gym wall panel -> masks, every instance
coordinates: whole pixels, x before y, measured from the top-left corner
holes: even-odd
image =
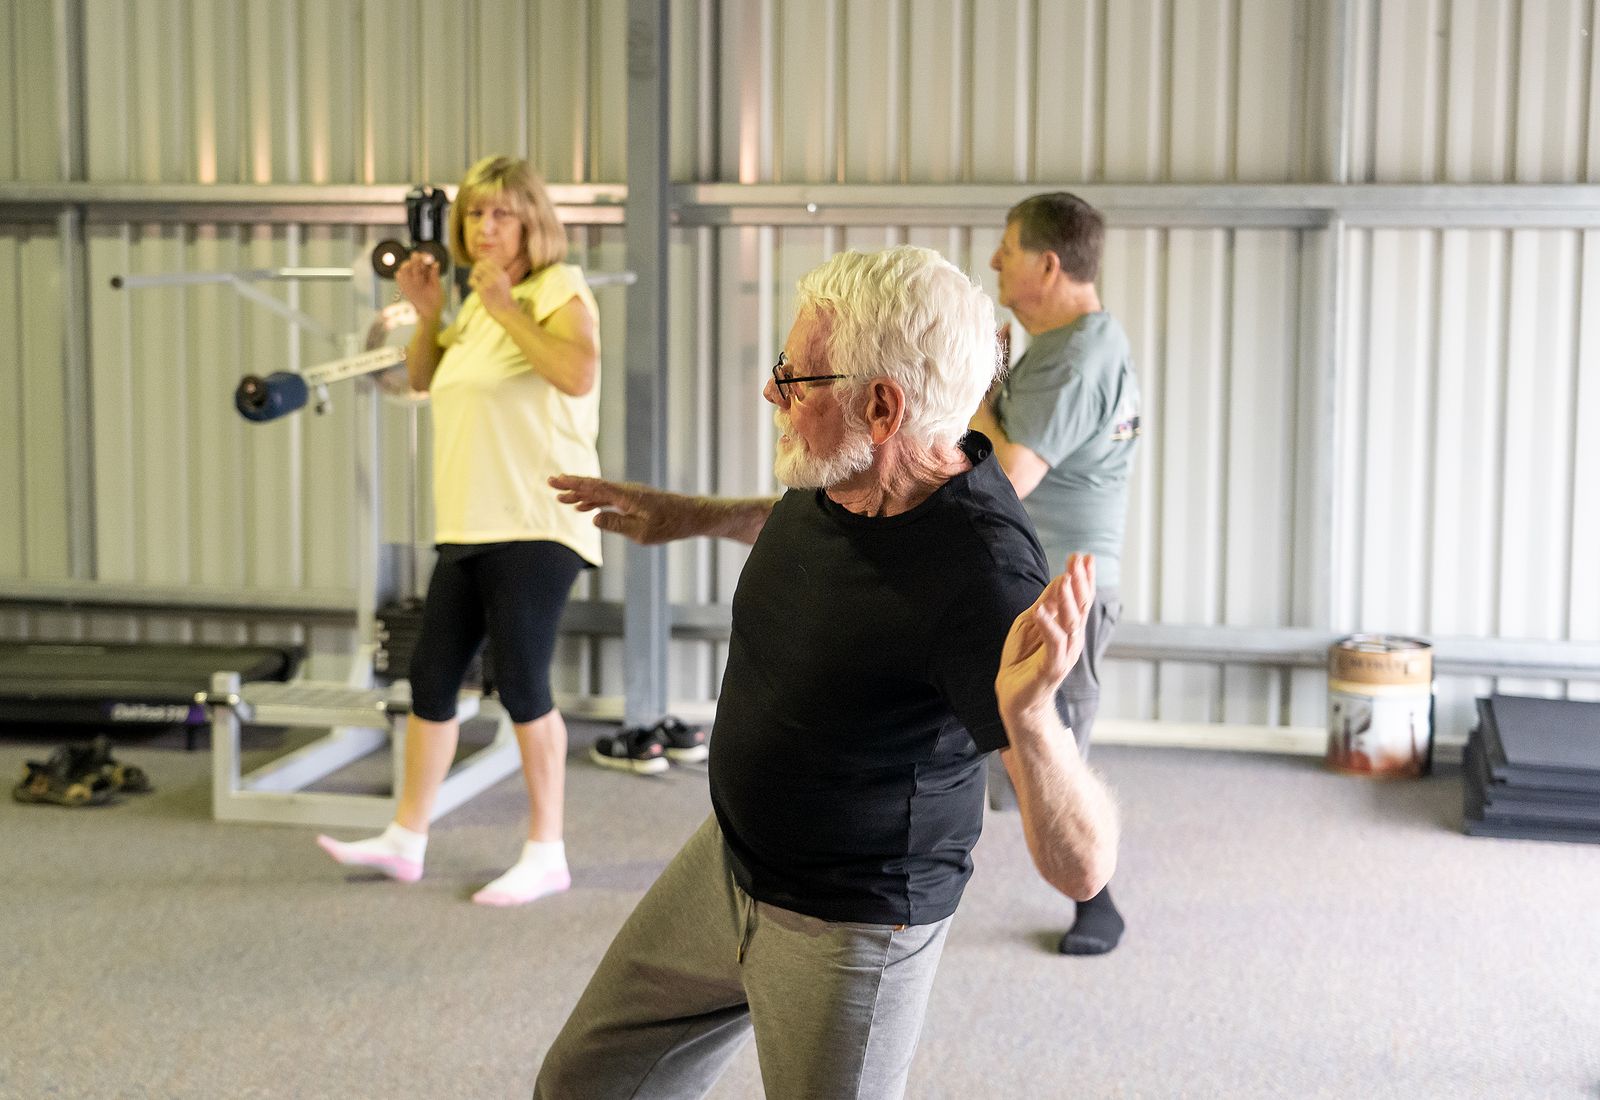
[[[715,414],[719,386],[715,370],[709,369],[716,361],[713,322],[716,301],[714,236],[710,229],[674,230],[670,244],[670,321],[668,357],[669,371],[666,398],[673,426],[667,439],[668,469],[679,492],[712,493],[718,426]],[[701,539],[672,545],[668,551],[669,601],[703,605],[728,599],[715,590],[716,542]],[[677,642],[670,647],[670,683],[680,685],[678,698],[716,696],[721,668],[714,645]]]
[[[1343,502],[1336,526],[1352,580],[1348,598],[1334,609],[1336,628],[1414,634],[1588,641],[1597,637],[1595,501],[1600,499],[1600,461],[1580,427],[1600,382],[1595,352],[1597,295],[1590,234],[1575,230],[1374,230],[1351,234],[1349,357],[1341,366],[1340,414]],[[1483,682],[1462,680],[1441,684],[1440,726],[1463,730],[1470,721],[1470,698]],[[1560,693],[1565,684],[1503,678],[1500,689]]]
[[[1068,0],[1060,4],[1039,4],[1033,30],[1037,46],[1032,96],[1032,171],[1037,179],[1095,179],[1099,171],[1101,152],[1100,128],[1096,123],[1104,111],[1102,64],[1103,5],[1093,0]]]
[[[304,6],[295,53],[303,89],[298,106],[304,120],[299,135],[298,167],[301,180],[314,183],[361,179],[360,68],[349,63],[352,58],[361,57],[360,24],[346,15],[355,6],[348,0],[344,2]]]
[[[5,319],[0,360],[0,474],[0,571],[34,580],[55,580],[68,576],[67,464],[69,443],[61,362],[61,334],[54,320],[60,312],[60,246],[52,227],[8,226],[0,230],[0,316]]]
[[[356,513],[364,497],[356,481],[356,453],[377,438],[382,541],[399,545],[420,542],[425,568],[433,521],[427,483],[431,439],[425,412],[412,435],[413,406],[378,400],[376,421],[364,415],[353,382],[334,383],[328,413],[305,411],[268,424],[248,424],[233,411],[233,392],[240,376],[306,367],[346,353],[343,347],[315,332],[294,333],[283,318],[221,285],[113,290],[108,281],[115,274],[346,266],[388,229],[333,226],[118,225],[92,227],[89,254],[97,579],[110,584],[202,587],[264,593],[353,592],[358,578]],[[21,524],[0,541],[4,575],[36,579],[64,578],[64,489],[58,371],[42,371],[26,377],[0,373],[0,392],[23,395],[8,408],[45,410],[28,418],[19,445],[0,450],[0,475],[49,509],[23,508]],[[602,391],[602,452],[608,469],[621,470],[623,441],[621,376],[624,312],[617,287],[597,288],[608,380]],[[266,283],[267,293],[311,316],[336,335],[362,333],[372,312],[345,283]],[[600,273],[624,267],[621,227],[572,227],[573,259]],[[350,632],[321,627],[309,636],[334,661],[354,644]],[[140,636],[157,621],[98,616],[97,629]],[[13,247],[7,282],[0,284],[0,309],[22,292],[20,250]],[[18,313],[34,317],[41,336],[52,337],[54,310],[23,304]],[[160,636],[192,630],[203,618],[164,617]],[[576,643],[564,660],[586,678],[589,643]],[[621,571],[616,568],[603,575],[620,597]],[[606,553],[620,565],[622,546],[609,539]],[[56,453],[54,470],[34,467]],[[600,593],[598,579],[578,591]]]
[[[22,243],[20,262],[28,283],[18,331],[17,356],[23,372],[20,394],[24,416],[22,436],[26,459],[21,511],[26,534],[26,568],[30,577],[45,579],[67,575],[69,533],[66,512],[68,451],[72,443],[66,411],[64,375],[53,367],[62,361],[61,333],[52,320],[61,310],[60,245],[54,234],[38,234]]]
[[[1143,427],[1130,488],[1129,508],[1121,565],[1122,620],[1132,621],[1158,613],[1154,598],[1163,578],[1160,538],[1165,527],[1161,511],[1165,500],[1156,471],[1161,470],[1169,439],[1163,425],[1166,407],[1162,387],[1169,346],[1165,323],[1168,294],[1168,273],[1165,235],[1158,230],[1111,230],[1107,236],[1107,253],[1099,286],[1102,304],[1120,320],[1127,332],[1141,390]],[[1102,706],[1108,715],[1151,720],[1158,711],[1158,662],[1109,662]]]
[[[83,19],[86,175],[91,182],[316,183],[453,182],[472,159],[498,149],[527,154],[552,181],[620,180],[625,174],[625,0],[453,3],[446,0],[339,0],[312,5],[283,0],[94,0]],[[247,426],[231,411],[231,393],[240,375],[315,363],[343,352],[315,335],[295,336],[282,319],[220,286],[109,291],[111,274],[235,270],[293,265],[345,267],[393,229],[310,226],[96,225],[88,230],[87,255],[95,578],[111,585],[183,584],[263,591],[347,590],[355,583],[353,454],[365,434],[347,383],[336,386],[331,413]],[[7,439],[0,486],[32,487],[32,501],[0,539],[3,574],[30,579],[65,576],[65,459],[60,438],[66,407],[59,374],[7,370],[0,387],[28,390],[29,430]],[[0,25],[11,29],[0,63],[0,85],[11,92],[0,128],[3,178],[55,178],[59,54],[50,4],[8,2],[0,7]],[[429,472],[426,419],[414,430],[405,411],[385,407],[380,415],[383,533],[386,542],[411,543],[411,528],[432,529],[426,491],[414,494],[408,473],[415,448],[423,485]],[[9,252],[8,272],[19,277],[0,306],[28,326],[29,352],[60,362],[60,311],[34,278],[60,261],[36,245]],[[21,629],[136,635],[219,627],[199,619],[20,615]],[[344,334],[366,317],[343,286],[257,284]],[[622,270],[621,230],[574,231],[575,257],[600,269]],[[601,290],[602,332],[614,378],[622,376],[624,316],[617,290]],[[262,627],[348,651],[349,631]],[[680,41],[694,43],[710,8],[701,3],[675,15]],[[606,414],[610,447],[621,466],[621,395],[613,384]],[[563,661],[586,677],[589,645]],[[708,136],[685,142],[702,160]]]
[[[1220,415],[1227,426],[1219,475],[1223,485],[1220,617],[1224,624],[1258,627],[1302,626],[1294,618],[1294,591],[1309,582],[1302,569],[1294,536],[1297,509],[1305,506],[1294,491],[1298,466],[1315,461],[1315,450],[1298,437],[1295,413],[1304,399],[1294,367],[1301,336],[1299,275],[1303,241],[1291,231],[1235,232],[1232,243],[1233,265],[1227,284],[1228,347]],[[1278,724],[1289,701],[1281,673],[1261,668],[1224,668],[1221,720],[1266,725]]]
[[[58,43],[52,5],[34,0],[0,0],[0,180],[59,180],[62,176],[57,77],[54,61]]]
[[[673,180],[711,180],[717,176],[718,138],[718,100],[716,59],[719,22],[717,14],[718,0],[671,0],[670,59],[672,75],[670,98],[670,175]]]
[[[616,181],[625,177],[625,0],[471,0],[335,0],[311,5],[289,0],[94,0],[84,24],[87,179],[98,182],[334,183],[454,182],[473,159],[499,149],[527,155],[554,182]],[[50,7],[11,0],[12,23],[26,32],[9,51],[0,79],[10,75],[18,110],[37,106],[40,119],[56,116]],[[58,155],[52,130],[17,127],[18,139],[0,144],[10,154],[12,178],[50,179]],[[675,5],[674,25],[693,41],[702,15],[693,5]]]
[[[599,453],[603,470],[619,475],[623,471],[626,442],[625,405],[622,379],[625,373],[625,293],[619,286],[594,290],[599,310],[602,359]],[[567,639],[561,643],[563,659],[561,677],[554,680],[557,690],[621,694],[621,642],[610,640]],[[568,232],[574,246],[570,259],[593,272],[615,272],[625,269],[624,232],[621,227],[588,227]],[[574,597],[620,600],[623,594],[625,542],[619,536],[604,536],[602,550],[606,565],[596,573],[586,573],[574,590]],[[617,685],[602,692],[602,684]],[[425,530],[431,533],[431,518]]]
[[[26,474],[26,452],[24,441],[25,412],[22,401],[23,369],[20,355],[0,355],[0,498],[9,505],[0,509],[0,575],[26,576],[23,509],[16,506],[25,500]],[[25,281],[21,258],[21,231],[16,227],[0,227],[0,316],[19,318],[23,315],[21,297]]]
[[[1304,72],[1311,63],[1309,27],[1326,6],[1254,0],[923,0],[753,0],[723,8],[722,71],[724,177],[745,182],[1018,182],[1032,179],[1130,182],[1304,179]]]
[[[20,354],[0,355],[0,497],[10,505],[0,511],[0,570],[14,576],[26,575],[26,532],[23,520],[28,456],[24,436],[25,412],[22,399],[24,373]],[[25,227],[0,226],[0,317],[19,321],[23,315],[23,294],[27,281],[22,262],[23,246],[27,231]]]
[[[1592,308],[1587,299],[1580,308],[1572,410],[1573,438],[1571,499],[1563,506],[1572,519],[1571,584],[1568,605],[1568,637],[1580,640],[1600,640],[1600,571],[1592,567],[1600,558],[1600,433],[1592,429],[1600,422],[1600,327],[1590,320]],[[1600,286],[1600,234],[1591,231],[1581,234],[1581,284],[1594,294]],[[1600,698],[1596,685],[1585,685],[1585,698]]]
[[[840,148],[831,140],[843,102],[840,96],[841,72],[836,64],[819,65],[806,44],[822,43],[830,60],[838,45],[840,7],[830,1],[806,5],[786,3],[776,17],[774,57],[780,91],[775,95],[774,155],[781,177],[826,180],[837,178]],[[863,113],[881,114],[882,108],[868,105]]]
[[[1320,138],[1312,111],[1318,109],[1305,90],[1317,87],[1322,67],[1320,40],[1313,35],[1329,12],[1328,5],[1282,3],[1277,0],[1240,0],[1234,49],[1249,54],[1249,63],[1238,64],[1234,87],[1232,179],[1254,182],[1278,182],[1317,177],[1309,164]]]
[[[1134,480],[1121,586],[1127,620],[1264,627],[1314,624],[1296,619],[1293,595],[1307,582],[1293,533],[1297,519],[1296,480],[1306,456],[1298,438],[1301,240],[1295,231],[1113,229],[1109,234],[1101,297],[1128,329],[1144,395],[1146,428]],[[908,242],[938,249],[994,292],[994,275],[986,266],[1002,227],[986,225],[945,229],[883,226],[745,227],[692,231],[714,239],[720,276],[715,285],[717,354],[686,364],[695,396],[672,405],[673,433],[696,430],[702,394],[716,410],[716,446],[674,452],[672,477],[679,488],[744,496],[773,493],[771,410],[759,393],[792,320],[797,278],[840,249]],[[1260,669],[1165,662],[1120,662],[1108,683],[1107,714],[1126,717],[1275,724],[1321,706],[1321,679],[1296,680]],[[713,574],[705,599],[726,604],[746,552],[733,543],[684,548],[673,572],[675,586]],[[680,656],[704,645],[713,680],[720,672],[720,646],[680,641],[673,648]],[[679,698],[709,698],[678,681]],[[674,322],[692,312],[686,302]],[[1027,339],[1016,331],[1019,354]]]
[[[1351,180],[1377,182],[1571,183],[1596,180],[1595,13],[1591,0],[1544,0],[1520,4],[1507,0],[1356,0],[1352,61]]]

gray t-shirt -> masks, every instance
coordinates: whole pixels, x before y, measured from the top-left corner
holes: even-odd
[[[1140,424],[1141,401],[1127,334],[1109,313],[1102,311],[1084,315],[1069,325],[1035,336],[1004,382],[995,402],[998,419],[1008,438],[1030,449],[1051,467],[1023,503],[1036,528],[1052,571],[1061,571],[1069,552],[1088,552],[1096,556],[1097,584],[1113,588],[1120,582],[1120,557],[1126,521],[1129,482]]]

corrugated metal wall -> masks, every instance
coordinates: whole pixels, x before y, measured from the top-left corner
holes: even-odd
[[[1600,449],[1579,430],[1600,402],[1598,243],[1592,230],[1376,229],[1350,233],[1345,327],[1338,385],[1342,455],[1335,527],[1343,569],[1335,579],[1332,626],[1438,635],[1587,640],[1600,639],[1600,590],[1593,576],[1600,549]],[[1350,166],[1353,181],[1449,183],[1576,183],[1600,180],[1594,4],[1581,0],[1521,4],[1479,0],[1356,4]],[[1491,686],[1488,680],[1448,680],[1441,684],[1441,726],[1463,733],[1472,696]],[[1505,679],[1500,688],[1594,697],[1596,685]]]
[[[723,177],[745,182],[896,183],[1293,181],[1311,178],[1319,148],[1308,110],[1307,78],[1323,64],[1309,42],[1332,8],[1269,2],[972,3],[961,0],[910,0],[878,3],[751,3],[723,10]],[[1129,330],[1153,421],[1135,487],[1123,587],[1130,619],[1192,623],[1291,624],[1296,562],[1293,541],[1301,242],[1293,231],[1124,229],[1109,236],[1102,298]],[[877,247],[905,240],[937,248],[995,288],[987,263],[1003,227],[991,224],[946,230],[848,227],[727,229],[740,243],[724,250],[723,307],[743,325],[725,336],[723,365],[761,366],[775,355],[798,275],[840,247]],[[1108,714],[1280,722],[1280,677],[1267,671],[1140,665],[1119,670],[1111,681]],[[770,444],[763,431],[734,460],[753,466],[764,463]],[[773,287],[776,302],[749,293],[750,286]]]
[[[1600,403],[1592,231],[1426,228],[1290,229],[1235,226],[1118,226],[1109,237],[1102,298],[1129,330],[1150,409],[1125,558],[1127,620],[1600,640],[1600,520],[1593,505],[1600,448],[1579,430]],[[1595,180],[1593,6],[1588,0],[1367,0],[1282,3],[1277,0],[688,0],[673,4],[673,173],[676,180],[894,185],[924,183],[1574,182]],[[625,2],[88,0],[84,49],[85,177],[92,181],[303,183],[447,181],[487,151],[524,152],[555,182],[618,182],[625,176]],[[324,358],[330,350],[222,289],[110,291],[111,273],[351,263],[381,232],[368,226],[90,225],[93,576],[115,582],[335,589],[353,584],[350,465],[363,428],[339,393],[332,414],[248,428],[227,407],[238,374]],[[673,231],[669,458],[675,486],[737,494],[770,489],[770,424],[758,390],[788,322],[795,278],[836,249],[910,241],[934,246],[985,279],[999,224],[928,227],[824,225],[684,227]],[[67,577],[70,401],[50,368],[62,358],[56,311],[64,250],[49,222],[0,228],[0,316],[15,322],[17,361],[0,363],[0,489],[20,503],[0,531],[0,577]],[[1320,725],[1324,687],[1317,673],[1141,661],[1114,670],[1109,715]],[[0,0],[10,117],[0,117],[0,173],[13,180],[62,179],[54,18],[41,1]],[[744,556],[737,546],[700,544],[670,549],[673,601],[726,603]],[[621,472],[622,293],[600,292],[606,353],[603,459]],[[181,617],[142,622],[35,614],[0,618],[9,634],[85,630],[158,637],[221,629]],[[571,643],[562,657],[567,689],[620,694],[620,643]],[[673,644],[674,696],[712,696],[721,656],[710,642]],[[349,292],[309,285],[282,297],[344,331],[361,321]],[[620,228],[576,229],[579,258],[598,271],[624,267]],[[1473,683],[1447,683],[1440,725],[1459,738]],[[385,409],[384,469],[406,455],[405,412]],[[405,538],[403,477],[386,482],[386,536]],[[583,591],[621,599],[621,569],[611,565]],[[1327,257],[1342,233],[1342,285],[1327,284]],[[1334,300],[1346,303],[1340,328],[1323,331]]]
[[[1074,181],[1277,181],[1309,177],[1306,135],[1307,79],[1322,68],[1305,47],[1312,29],[1326,21],[1329,5],[1264,0],[873,0],[861,4],[838,0],[756,0],[723,6],[724,179],[878,183]]]
[[[452,180],[485,150],[513,149],[528,155],[554,183],[621,179],[625,172],[624,84],[625,0],[473,0],[331,0],[314,4],[278,0],[87,0],[85,48],[88,179],[260,183],[356,183]]]

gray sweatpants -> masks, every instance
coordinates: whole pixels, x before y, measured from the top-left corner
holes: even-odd
[[[823,921],[751,899],[733,880],[723,836],[712,815],[671,862],[620,930],[542,1065],[533,1095],[544,1100],[592,1100],[702,1097],[754,1031],[764,1088],[768,1098],[892,1098],[902,1096],[950,920],[910,927]]]

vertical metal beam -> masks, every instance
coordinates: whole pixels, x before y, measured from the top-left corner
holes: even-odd
[[[1340,446],[1342,417],[1349,413],[1339,403],[1340,377],[1347,368],[1348,292],[1348,240],[1344,218],[1335,215],[1328,222],[1325,264],[1325,337],[1322,382],[1327,388],[1321,398],[1319,451],[1322,460],[1318,490],[1319,512],[1323,528],[1315,545],[1321,548],[1317,575],[1328,577],[1317,593],[1326,606],[1318,608],[1318,622],[1342,630],[1354,625],[1344,621],[1357,564],[1339,551],[1335,533],[1341,529],[1349,494],[1340,477],[1346,457]],[[1354,64],[1356,14],[1352,0],[1336,0],[1330,47],[1329,98],[1337,115],[1326,145],[1333,184],[1346,184],[1350,181],[1354,104]]]
[[[95,554],[93,463],[89,353],[90,333],[87,276],[87,246],[84,230],[84,207],[67,204],[56,218],[61,274],[62,371],[64,400],[68,573],[73,580],[93,579],[96,571]],[[82,0],[54,0],[58,169],[63,182],[83,182],[86,178],[84,23]]]
[[[1345,574],[1352,566],[1335,544],[1341,506],[1338,380],[1345,359],[1347,235],[1344,219],[1334,210],[1321,230],[1303,230],[1298,312],[1300,322],[1297,448],[1307,461],[1297,477],[1294,556],[1291,619],[1298,627],[1336,628],[1348,581]],[[1351,56],[1354,12],[1351,0],[1327,0],[1301,15],[1305,21],[1305,71],[1317,73],[1319,81],[1307,80],[1301,112],[1301,129],[1315,141],[1302,149],[1303,172],[1317,182],[1344,183],[1349,175],[1352,102]],[[1281,726],[1305,723],[1324,706],[1322,686],[1314,672],[1285,669],[1276,720]]]
[[[1339,627],[1340,609],[1347,601],[1352,564],[1337,550],[1336,535],[1345,498],[1340,482],[1339,377],[1345,366],[1345,332],[1347,325],[1347,232],[1344,219],[1335,212],[1319,235],[1312,271],[1303,271],[1301,319],[1308,337],[1300,343],[1311,359],[1302,375],[1302,399],[1308,411],[1306,449],[1312,454],[1311,513],[1300,533],[1309,550],[1305,563],[1309,574],[1297,587],[1304,602],[1294,620],[1303,625]],[[1315,29],[1321,31],[1323,89],[1308,89],[1308,104],[1320,104],[1321,141],[1308,162],[1317,165],[1323,182],[1346,184],[1350,173],[1353,101],[1353,43],[1355,13],[1351,0],[1329,0]],[[1309,48],[1317,49],[1318,35],[1308,35]]]
[[[638,276],[629,293],[626,329],[625,419],[626,428],[625,471],[628,479],[661,486],[666,474],[667,264],[670,189],[669,168],[669,16],[667,0],[628,0],[628,134],[626,239],[627,264]],[[624,626],[624,720],[629,726],[654,721],[666,710],[669,621],[664,548],[626,546]]]

